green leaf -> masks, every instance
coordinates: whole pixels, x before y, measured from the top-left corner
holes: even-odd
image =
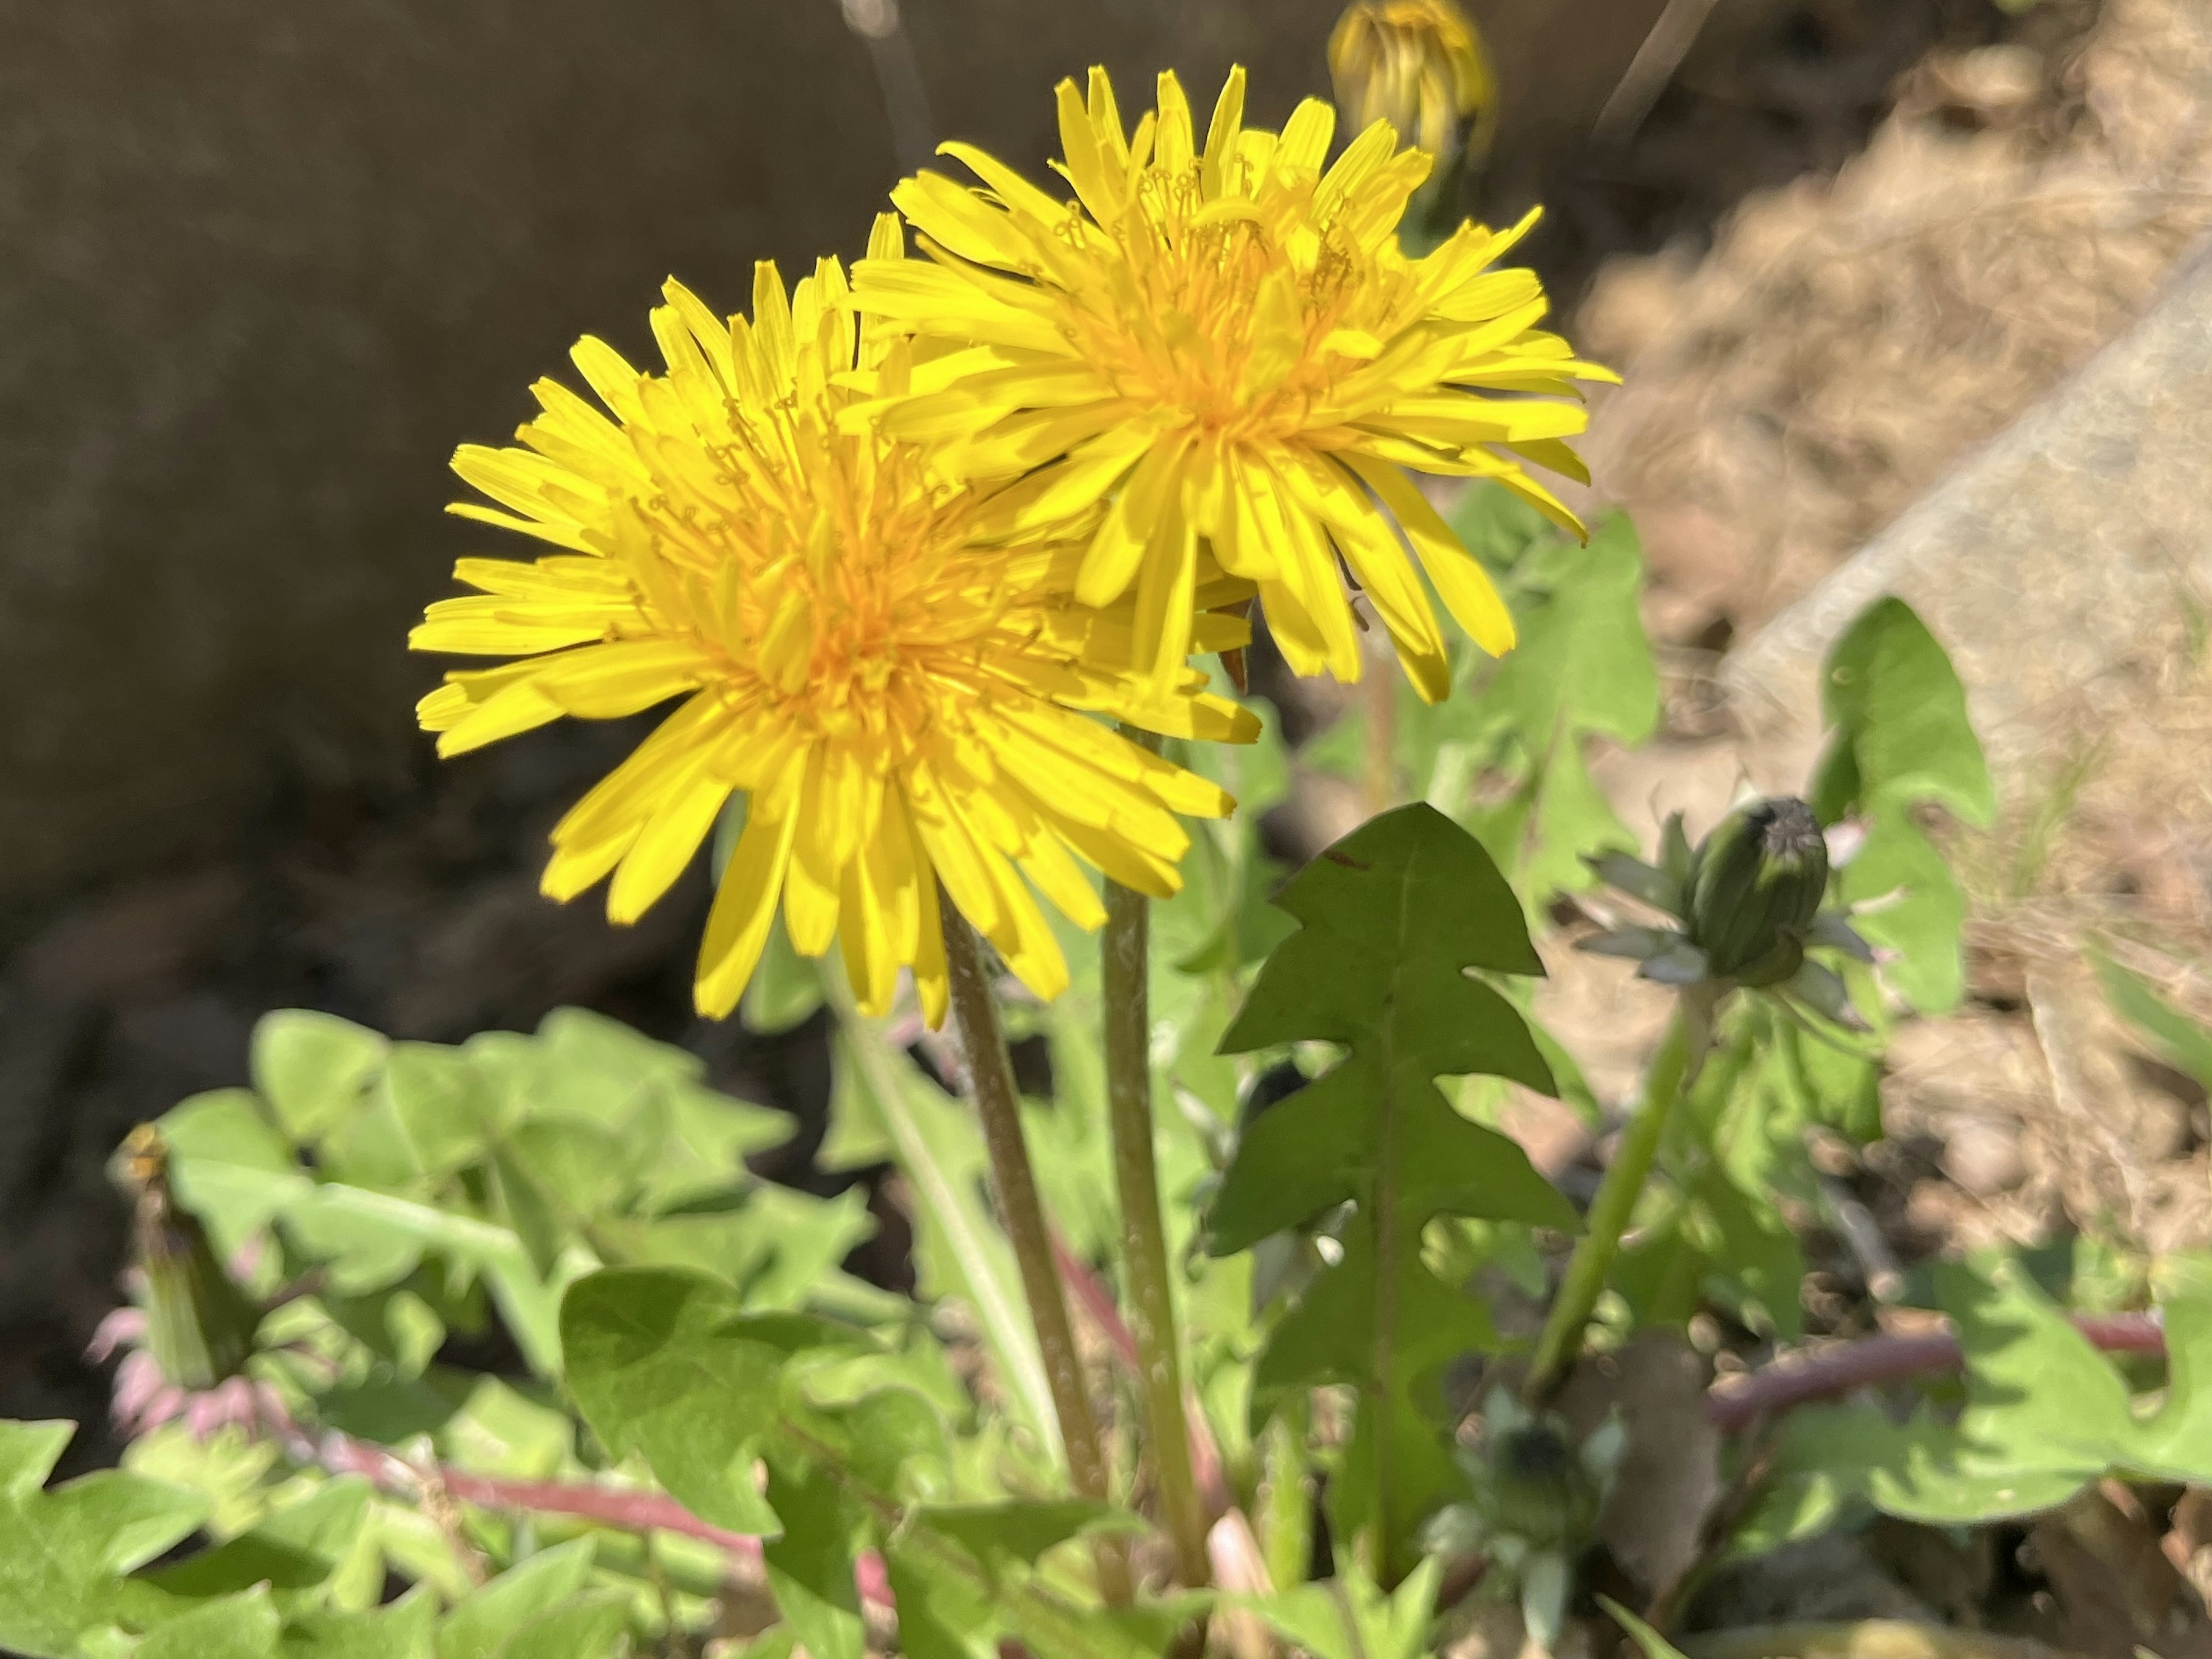
[[[434,1659],[433,1636],[439,1605],[427,1587],[418,1586],[393,1603],[373,1610],[343,1613],[313,1609],[296,1613],[289,1619],[282,1635],[280,1650],[284,1659]]]
[[[589,1275],[571,1286],[561,1307],[561,1337],[568,1383],[586,1419],[612,1455],[639,1451],[674,1497],[702,1519],[736,1532],[769,1536],[780,1530],[776,1514],[757,1489],[753,1471],[759,1443],[779,1418],[783,1372],[791,1353],[788,1316],[747,1317],[732,1287],[699,1273],[669,1268],[616,1268]]]
[[[1522,591],[1515,609],[1520,640],[1483,693],[1485,712],[1530,738],[1532,752],[1548,752],[1555,738],[1588,733],[1603,734],[1632,747],[1646,740],[1656,728],[1659,710],[1656,672],[1641,622],[1639,604],[1645,568],[1639,539],[1627,518],[1613,514],[1597,525],[1586,548],[1559,539],[1546,544],[1516,573]]]
[[[1496,574],[1512,569],[1533,544],[1553,534],[1550,523],[1537,510],[1503,487],[1493,483],[1478,482],[1463,493],[1449,514],[1449,526],[1466,548]]]
[[[1057,1419],[1011,1247],[984,1204],[988,1158],[973,1111],[945,1094],[884,1039],[878,1028],[859,1015],[836,975],[825,987],[838,1012],[836,1122],[863,1119],[860,1129],[891,1149],[915,1196],[920,1289],[926,1297],[957,1297],[973,1309],[1007,1395],[1010,1416],[1058,1455]]]
[[[1419,1522],[1458,1486],[1434,1378],[1449,1358],[1492,1340],[1483,1308],[1437,1280],[1423,1260],[1422,1230],[1438,1215],[1514,1220],[1573,1231],[1574,1209],[1536,1173],[1516,1143],[1458,1114],[1436,1084],[1439,1077],[1480,1073],[1508,1077],[1548,1093],[1553,1079],[1520,1014],[1468,970],[1540,974],[1516,898],[1478,842],[1432,808],[1419,804],[1382,815],[1328,849],[1286,886],[1277,902],[1304,925],[1269,957],[1222,1048],[1233,1052],[1315,1038],[1345,1045],[1351,1052],[1334,1068],[1259,1118],[1244,1134],[1215,1203],[1210,1249],[1225,1255],[1350,1201],[1341,1262],[1323,1273],[1276,1331],[1255,1377],[1255,1410],[1278,1391],[1327,1381],[1354,1381],[1362,1391],[1354,1443],[1338,1480],[1352,1518],[1379,1523],[1388,1570],[1403,1573]]]
[[[935,1553],[911,1548],[902,1538],[889,1540],[883,1553],[897,1611],[900,1652],[910,1659],[998,1659],[997,1638],[1005,1623],[981,1579],[964,1571],[951,1571]]]
[[[1636,1643],[1644,1659],[1686,1659],[1684,1655],[1649,1624],[1609,1597],[1601,1595],[1596,1599],[1604,1609]]]
[[[0,1648],[40,1659],[66,1659],[76,1653],[82,1633],[121,1622],[137,1629],[179,1610],[169,1596],[125,1575],[191,1534],[207,1515],[208,1503],[199,1494],[120,1470],[100,1471],[47,1492],[40,1486],[69,1438],[70,1425],[0,1423]]]
[[[1967,823],[1985,828],[1996,812],[1995,793],[1984,755],[1967,715],[1964,690],[1946,653],[1909,605],[1893,596],[1878,601],[1858,617],[1832,647],[1824,667],[1823,704],[1838,742],[1848,744],[1857,775],[1859,801],[1871,810],[1935,800]]]
[[[2106,998],[2116,1013],[2149,1040],[2160,1056],[2194,1079],[2203,1088],[2212,1092],[2212,1032],[2164,1000],[2149,982],[2100,951],[2092,957]]]
[[[250,1066],[256,1090],[273,1107],[278,1121],[295,1140],[318,1141],[360,1107],[368,1085],[385,1060],[389,1046],[383,1036],[335,1016],[307,1010],[283,1010],[265,1015],[254,1029]]]
[[[207,1603],[155,1626],[137,1649],[135,1659],[267,1659],[276,1653],[280,1617],[267,1590],[255,1589]]]
[[[247,1533],[174,1565],[148,1575],[148,1581],[178,1597],[198,1599],[226,1595],[263,1584],[288,1597],[324,1588],[356,1553],[371,1494],[369,1483],[356,1477],[327,1481],[298,1500],[276,1510]]]
[[[337,1182],[316,1185],[285,1206],[283,1216],[309,1256],[333,1261],[332,1280],[338,1289],[379,1289],[409,1273],[427,1248],[486,1276],[506,1322],[535,1370],[550,1376],[559,1364],[556,1322],[562,1275],[542,1278],[520,1238],[513,1231],[437,1206]]]
[[[1966,912],[1966,896],[1941,852],[1902,809],[1879,811],[1869,823],[1865,844],[1837,878],[1841,896],[1850,904],[1875,906],[1855,914],[1852,925],[1869,943],[1898,953],[1883,972],[1905,1000],[1923,1012],[1939,1013],[1954,1008],[1964,995],[1965,979],[1960,939]]]
[[[2107,1474],[2196,1484],[2212,1475],[2206,1435],[2212,1416],[2204,1379],[2212,1376],[2212,1296],[2193,1284],[2172,1285],[2164,1307],[2172,1364],[2165,1406],[2154,1417],[2142,1415],[2120,1371],[2089,1343],[2016,1263],[2000,1261],[1985,1272],[1955,1263],[1938,1267],[1937,1297],[1954,1320],[1966,1360],[1965,1406],[1953,1422],[1924,1405],[1908,1423],[1895,1423],[1871,1401],[1797,1410],[1783,1425],[1766,1488],[1738,1533],[1737,1548],[1765,1548],[1819,1528],[1856,1502],[1931,1525],[1966,1524],[2050,1510]]]
[[[495,1128],[495,1099],[488,1079],[464,1053],[453,1048],[418,1042],[394,1043],[382,1071],[381,1089],[391,1115],[410,1144],[417,1166],[427,1174],[443,1175],[458,1170],[481,1155],[486,1139]]]
[[[1439,1565],[1433,1559],[1424,1560],[1389,1596],[1354,1568],[1329,1581],[1297,1586],[1267,1597],[1239,1598],[1296,1644],[1321,1659],[1413,1659],[1426,1650]]]
[[[0,1419],[0,1498],[27,1502],[35,1498],[59,1457],[74,1436],[75,1424],[66,1421],[26,1422]]]
[[[780,908],[773,919],[760,961],[743,995],[740,1013],[744,1028],[757,1034],[775,1035],[793,1029],[812,1016],[823,1004],[819,967],[815,960],[800,956],[791,944]]]
[[[312,1178],[300,1169],[292,1146],[269,1120],[258,1098],[248,1090],[229,1089],[191,1096],[157,1121],[170,1154],[170,1172],[178,1200],[206,1224],[217,1254],[227,1260],[312,1185]]]
[[[585,1592],[561,1606],[525,1619],[497,1650],[501,1659],[613,1659],[617,1653],[629,1651],[626,1637],[631,1598],[623,1590],[610,1589]]]
[[[853,1566],[858,1552],[856,1522],[833,1474],[818,1466],[799,1479],[788,1478],[771,1462],[768,1497],[783,1528],[781,1534],[764,1546],[763,1557],[769,1583],[787,1622],[813,1659],[862,1659],[866,1638]]]
[[[1112,1505],[1077,1499],[1012,1500],[998,1504],[929,1506],[916,1512],[915,1521],[951,1538],[986,1565],[1010,1559],[1033,1566],[1048,1549],[1072,1540],[1100,1533],[1146,1531],[1142,1518]]]
[[[564,1606],[582,1591],[592,1565],[593,1548],[588,1538],[540,1552],[478,1589],[441,1621],[435,1637],[437,1659],[500,1659],[511,1653],[513,1659],[535,1659],[525,1650],[515,1651],[512,1639],[526,1623]]]
[[[1860,617],[1832,648],[1825,667],[1823,701],[1832,733],[1808,797],[1824,822],[1832,823],[1856,811],[1868,820],[1867,842],[1836,879],[1845,902],[1863,907],[1854,923],[1866,939],[1899,954],[1886,973],[1905,1000],[1924,1012],[1945,1012],[1960,1000],[1965,984],[1958,933],[1966,911],[1963,891],[1913,814],[1924,805],[1938,803],[1966,823],[1984,827],[1995,815],[1995,793],[1981,748],[1967,718],[1963,689],[1946,653],[1909,606],[1893,598],[1880,600]]]

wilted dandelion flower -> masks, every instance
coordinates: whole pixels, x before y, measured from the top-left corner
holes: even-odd
[[[410,638],[416,649],[518,658],[498,668],[452,673],[418,712],[448,757],[568,715],[618,718],[680,696],[681,705],[556,827],[544,890],[567,900],[611,873],[610,916],[635,921],[684,871],[734,792],[745,795],[746,819],[707,921],[695,993],[701,1010],[719,1017],[734,1007],[757,962],[779,901],[793,945],[812,956],[838,942],[858,998],[873,1012],[889,1008],[901,965],[912,966],[927,1017],[940,1020],[945,996],[939,884],[1040,996],[1062,989],[1066,968],[1030,887],[1080,924],[1096,927],[1103,912],[1078,858],[1144,891],[1171,893],[1188,839],[1174,814],[1221,815],[1233,804],[1219,791],[1080,713],[1095,710],[1176,735],[1245,738],[1257,728],[1188,669],[1156,691],[1086,659],[1128,654],[1128,620],[1067,599],[1080,545],[993,523],[988,491],[944,481],[925,450],[837,417],[851,404],[904,386],[911,348],[854,320],[842,267],[826,260],[790,296],[770,265],[759,269],[751,319],[721,319],[672,281],[651,319],[666,372],[644,374],[589,337],[573,358],[613,418],[551,381],[534,388],[544,412],[520,431],[525,448],[459,450],[455,470],[501,507],[461,504],[455,512],[529,533],[566,551],[528,563],[466,558],[455,574],[481,594],[434,604]],[[899,257],[902,232],[887,215],[870,246],[878,264]],[[1237,624],[1217,618],[1210,631],[1234,646]]]
[[[1455,154],[1462,143],[1478,157],[1486,148],[1498,105],[1495,76],[1474,24],[1452,0],[1355,0],[1340,16],[1328,43],[1328,56],[1338,103],[1352,127],[1363,130],[1376,120],[1387,120],[1400,135],[1440,161]]]
[[[1297,672],[1358,678],[1361,658],[1339,557],[1370,597],[1421,695],[1434,701],[1449,689],[1444,641],[1393,518],[1452,615],[1486,651],[1508,649],[1514,625],[1492,585],[1401,469],[1497,480],[1566,526],[1581,526],[1526,466],[1586,477],[1565,441],[1587,425],[1574,381],[1613,378],[1535,326],[1547,304],[1534,272],[1492,267],[1534,221],[1501,233],[1467,224],[1425,258],[1406,257],[1395,226],[1431,161],[1376,123],[1323,172],[1334,120],[1327,103],[1304,101],[1280,134],[1243,126],[1243,72],[1232,70],[1201,145],[1175,76],[1160,77],[1158,108],[1127,134],[1106,76],[1092,70],[1087,102],[1071,82],[1057,88],[1065,174],[1078,199],[1058,200],[972,146],[945,146],[984,182],[981,190],[923,171],[893,193],[935,262],[868,260],[855,273],[860,308],[930,339],[908,398],[885,416],[889,430],[951,441],[946,464],[968,477],[1024,477],[1021,523],[1071,515],[1111,491],[1113,506],[1089,537],[1076,592],[1094,605],[1136,592],[1139,666],[1165,683],[1191,649],[1194,599],[1218,570],[1255,582],[1276,640]]]

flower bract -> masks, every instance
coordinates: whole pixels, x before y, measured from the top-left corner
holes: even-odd
[[[1127,132],[1104,72],[1092,70],[1087,97],[1068,81],[1057,89],[1066,200],[967,144],[943,147],[982,181],[979,188],[927,170],[898,185],[893,198],[921,232],[931,260],[864,261],[854,274],[861,310],[926,338],[908,394],[884,416],[890,430],[947,441],[945,465],[967,477],[1020,477],[1016,521],[1040,525],[1110,496],[1111,508],[1087,533],[1076,592],[1092,605],[1136,594],[1137,665],[1164,686],[1181,670],[1206,588],[1221,574],[1255,583],[1276,641],[1296,672],[1358,678],[1361,657],[1344,571],[1365,592],[1421,695],[1435,701],[1449,687],[1445,645],[1421,575],[1478,645],[1495,653],[1510,647],[1514,624],[1492,584],[1403,471],[1496,480],[1579,533],[1576,519],[1528,467],[1586,477],[1565,441],[1587,425],[1575,381],[1613,378],[1537,327],[1547,301],[1534,272],[1496,264],[1534,221],[1501,232],[1468,223],[1424,258],[1407,257],[1395,228],[1431,161],[1376,122],[1325,167],[1335,118],[1326,102],[1304,101],[1279,133],[1243,126],[1244,75],[1232,70],[1201,140],[1176,77],[1160,76],[1157,107]]]
[[[933,1023],[945,1008],[939,885],[1033,992],[1049,998],[1066,984],[1066,964],[1036,894],[1085,927],[1103,918],[1084,864],[1154,895],[1174,891],[1188,838],[1176,814],[1221,815],[1233,805],[1222,791],[1110,730],[1102,714],[1173,735],[1234,739],[1256,732],[1249,714],[1203,692],[1196,670],[1142,683],[1115,665],[1130,654],[1128,611],[1092,611],[1068,597],[1083,547],[1060,527],[1007,527],[988,487],[947,481],[927,449],[839,418],[848,407],[904,387],[911,345],[854,318],[842,267],[825,260],[789,295],[771,265],[759,269],[751,316],[722,319],[672,281],[651,319],[665,369],[644,374],[592,337],[572,357],[608,413],[550,380],[534,388],[543,412],[520,430],[522,448],[461,448],[455,470],[496,505],[459,504],[456,513],[526,532],[561,550],[531,562],[465,558],[455,574],[478,593],[433,605],[410,639],[416,649],[514,659],[490,668],[451,673],[417,711],[448,756],[568,716],[613,719],[682,699],[635,750],[560,821],[543,887],[564,900],[611,875],[609,915],[632,921],[670,887],[738,795],[745,816],[706,923],[695,993],[702,1012],[728,1013],[755,969],[779,904],[793,946],[816,956],[836,944],[862,1006],[887,1010],[906,965]],[[903,234],[886,215],[870,245],[877,264],[896,261]],[[1240,644],[1243,624],[1214,614],[1200,649]]]

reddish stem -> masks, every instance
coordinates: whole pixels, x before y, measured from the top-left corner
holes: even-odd
[[[362,1475],[385,1488],[406,1492],[420,1488],[428,1474],[456,1499],[483,1509],[568,1516],[631,1531],[663,1530],[716,1545],[756,1572],[763,1567],[763,1546],[759,1538],[729,1531],[702,1521],[665,1494],[581,1483],[516,1480],[475,1474],[441,1465],[426,1472],[374,1445],[341,1434],[330,1433],[314,1447],[313,1461],[334,1474]],[[862,1599],[886,1610],[895,1607],[882,1559],[866,1551],[854,1559],[855,1582]]]
[[[1965,1359],[1955,1333],[1948,1329],[1881,1335],[1782,1357],[1745,1376],[1717,1386],[1708,1393],[1705,1409],[1708,1419],[1724,1433],[1738,1433],[1760,1419],[1810,1402],[1845,1395],[1864,1388],[1961,1369]],[[2073,1322],[2084,1337],[2102,1351],[2162,1356],[2166,1351],[2163,1331],[2156,1314],[2075,1315]]]

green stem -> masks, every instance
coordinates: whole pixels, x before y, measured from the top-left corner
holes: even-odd
[[[1676,1103],[1693,1084],[1711,1045],[1713,1014],[1719,997],[1714,987],[1700,984],[1684,988],[1660,1048],[1651,1062],[1642,1101],[1623,1133],[1620,1148],[1607,1168],[1540,1335],[1522,1391],[1524,1401],[1540,1406],[1561,1385],[1580,1353],[1583,1335],[1619,1253],[1621,1240],[1647,1181],[1668,1121]]]
[[[1102,945],[1104,1059],[1128,1298],[1128,1323],[1138,1352],[1142,1400],[1164,1522],[1175,1547],[1181,1581],[1201,1588],[1210,1580],[1206,1519],[1194,1479],[1172,1297],[1170,1261],[1161,1211],[1154,1146],[1148,1042],[1148,897],[1109,879],[1105,885],[1106,919]]]
[[[1313,1480],[1308,1447],[1309,1409],[1305,1397],[1299,1395],[1285,1401],[1268,1424],[1261,1443],[1261,1475],[1256,1517],[1263,1555],[1273,1589],[1280,1592],[1306,1583],[1313,1547]]]
[[[1025,1141],[1010,1054],[976,935],[950,898],[939,891],[951,1011],[960,1036],[971,1100],[975,1105],[990,1162],[1001,1218],[1013,1246],[1064,1443],[1072,1483],[1079,1496],[1103,1504],[1110,1497],[1107,1467]],[[1102,1591],[1110,1602],[1127,1601],[1130,1593],[1127,1562],[1118,1545],[1106,1540],[1097,1551]]]

